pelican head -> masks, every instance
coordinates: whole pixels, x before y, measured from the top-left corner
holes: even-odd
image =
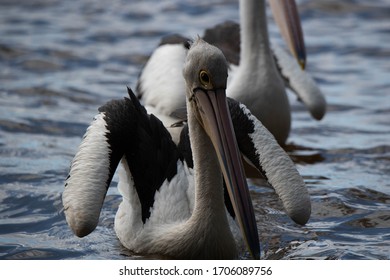
[[[306,61],[306,53],[301,24],[300,19],[295,0],[287,0],[283,1],[277,0],[268,0],[274,17],[277,24],[278,25],[284,39],[287,43],[291,52],[296,58],[302,69],[306,68],[305,67]]]
[[[210,139],[218,158],[219,165],[226,183],[229,195],[233,205],[241,231],[243,237],[249,250],[254,258],[258,259],[260,254],[258,234],[253,207],[251,202],[243,168],[226,99],[226,87],[228,68],[226,59],[220,50],[213,46],[208,44],[199,38],[193,43],[188,54],[183,72],[187,85],[187,109],[189,112],[189,120],[193,115],[204,130]]]

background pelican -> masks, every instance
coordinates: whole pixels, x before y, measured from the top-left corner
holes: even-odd
[[[223,181],[224,177],[242,235],[255,259],[259,257],[259,244],[255,220],[229,114],[225,93],[227,74],[226,60],[218,49],[199,40],[190,48],[184,69],[184,74],[187,86],[188,127],[192,149],[193,169],[188,167],[186,156],[182,145],[176,145],[162,123],[152,115],[148,115],[130,90],[130,99],[110,102],[103,106],[86,133],[72,164],[63,195],[63,202],[67,221],[75,234],[81,237],[87,235],[95,229],[106,192],[120,159],[124,167],[118,188],[123,197],[115,219],[115,230],[122,244],[136,253],[164,255],[175,258],[237,258],[238,250],[235,239],[229,225],[230,218],[224,204]],[[229,110],[235,109],[234,120],[242,122],[243,137],[238,138],[238,145],[249,142],[241,152],[250,159],[257,168],[262,169],[280,197],[289,216],[300,224],[306,223],[310,215],[310,202],[306,187],[290,159],[258,120],[252,116],[244,106],[231,101]]]
[[[247,0],[240,0],[240,26],[231,23],[217,26],[215,29],[207,30],[205,34],[205,40],[221,48],[231,63],[239,63],[238,67],[232,66],[229,75],[227,94],[248,106],[251,111],[271,132],[280,143],[284,144],[289,134],[291,123],[291,116],[289,103],[285,89],[285,81],[297,94],[299,99],[307,106],[313,117],[320,120],[326,112],[326,102],[320,91],[311,78],[279,47],[275,53],[278,62],[276,64],[270,47],[266,20],[265,1]],[[187,51],[184,38],[184,43],[176,44],[177,40],[165,42],[155,50],[141,73],[137,87],[138,96],[145,105],[153,107],[157,114],[170,116],[176,109],[185,107],[185,100],[182,93],[184,89],[184,81],[179,74]],[[289,44],[292,51],[302,67],[305,63],[306,55],[295,1],[271,1],[276,20],[280,23],[282,33]],[[169,119],[165,124],[169,126],[176,120]],[[241,37],[239,32],[241,27]],[[158,87],[159,91],[154,90]]]

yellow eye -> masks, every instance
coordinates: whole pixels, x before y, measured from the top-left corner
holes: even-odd
[[[209,87],[211,84],[211,82],[208,72],[204,70],[203,70],[201,71],[200,71],[199,75],[199,79],[202,84],[207,87]]]

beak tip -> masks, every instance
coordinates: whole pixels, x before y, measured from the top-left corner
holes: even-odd
[[[302,58],[300,59],[299,60],[299,64],[302,70],[305,70],[306,62],[306,60]]]
[[[252,254],[254,260],[260,260],[260,251],[258,252]]]
[[[253,237],[252,239],[245,239],[246,242],[249,250],[249,252],[252,258],[259,261],[261,252],[260,244],[258,236],[258,233],[256,232]]]
[[[306,51],[304,46],[302,47],[298,47],[296,48],[294,53],[295,55],[295,57],[302,70],[305,70],[306,64]]]

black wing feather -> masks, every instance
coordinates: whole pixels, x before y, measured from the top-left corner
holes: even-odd
[[[145,109],[140,103],[132,91],[128,88],[129,98],[112,101],[103,106],[98,110],[105,112],[109,133],[108,137],[112,152],[111,157],[114,171],[120,159],[124,155],[132,175],[137,193],[141,202],[143,223],[150,217],[150,208],[153,206],[155,194],[165,180],[171,180],[173,176],[177,173],[177,161],[180,157],[178,150],[169,133],[160,120],[153,115],[148,115]]]
[[[254,133],[254,123],[248,119],[247,115],[243,112],[240,106],[240,103],[231,98],[227,98],[229,108],[236,137],[239,148],[241,153],[260,171],[263,176],[267,179],[266,175],[262,168],[259,164],[259,156],[252,140],[249,134]]]

